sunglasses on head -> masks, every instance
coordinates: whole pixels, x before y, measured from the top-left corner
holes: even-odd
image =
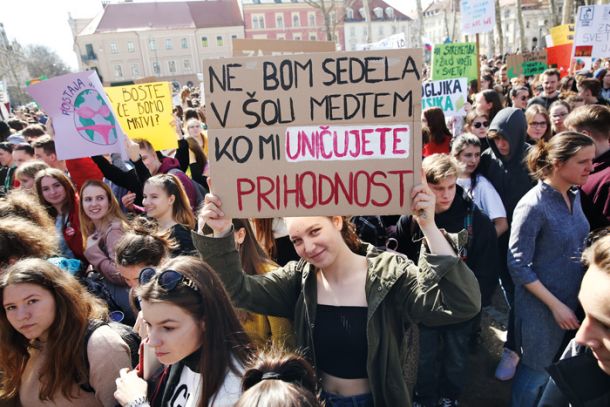
[[[483,127],[482,126],[486,128],[489,126],[489,122],[487,121],[483,122],[477,122],[473,123],[473,126],[478,129],[479,128]]]
[[[138,278],[140,285],[146,284],[156,277],[159,285],[167,291],[172,291],[181,283],[197,292],[198,289],[194,282],[180,273],[174,270],[165,270],[158,274],[156,270],[153,268],[148,267],[141,270]]]

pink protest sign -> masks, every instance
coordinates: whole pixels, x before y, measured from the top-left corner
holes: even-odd
[[[35,84],[28,87],[27,91],[46,112],[52,119],[55,132],[55,141],[58,158],[67,159],[86,157],[96,155],[120,152],[124,135],[116,118],[97,74],[92,71],[88,71],[55,77]]]

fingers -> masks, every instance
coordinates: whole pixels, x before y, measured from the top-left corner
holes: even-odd
[[[121,380],[125,379],[128,375],[129,373],[129,369],[127,368],[121,368],[119,372],[120,376],[117,380],[121,379]]]
[[[210,193],[213,193],[213,188],[212,179],[209,175],[207,178],[207,182]]]

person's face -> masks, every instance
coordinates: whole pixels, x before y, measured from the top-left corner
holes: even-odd
[[[508,82],[507,69],[508,68],[501,68],[500,73],[500,78],[502,82],[503,83],[504,83]]]
[[[144,148],[140,148],[140,154],[142,158],[143,163],[149,171],[151,175],[156,175],[161,164],[155,152]]]
[[[101,220],[107,215],[110,203],[105,190],[98,186],[91,185],[82,190],[82,203],[84,212],[92,221]]]
[[[13,160],[12,153],[3,149],[0,149],[0,166],[10,166]]]
[[[3,307],[9,322],[14,329],[29,340],[38,339],[45,341],[47,338],[49,329],[55,321],[56,303],[54,298],[51,292],[36,284],[24,283],[17,284],[8,284],[4,289]]]
[[[54,154],[46,154],[43,148],[34,148],[34,158],[43,161],[48,165],[52,167],[53,167],[56,161],[56,155]]]
[[[149,216],[156,219],[160,219],[169,212],[171,213],[175,197],[172,195],[168,195],[164,189],[156,184],[146,183],[143,190],[143,204],[147,214]]]
[[[513,99],[512,97],[513,107],[521,109],[526,109],[527,105],[528,97],[528,92],[524,90],[518,92],[516,96]]]
[[[569,113],[566,107],[561,105],[557,105],[550,110],[550,117],[553,124],[554,128],[558,129],[563,128],[563,123],[565,119]]]
[[[475,100],[476,106],[477,111],[479,112],[488,113],[492,106],[492,103],[486,101],[485,97],[482,95],[484,94],[478,93]]]
[[[602,82],[603,88],[607,89],[610,88],[610,71],[608,72],[607,72],[603,78]]]
[[[429,186],[435,195],[436,196],[435,213],[443,213],[449,209],[455,197],[456,193],[456,183],[457,177],[453,176],[442,179],[438,184],[429,183]]]
[[[165,301],[157,302],[142,301],[141,305],[143,316],[147,330],[150,345],[154,348],[157,359],[164,365],[171,365],[176,363],[190,355],[196,351],[201,347],[203,331],[205,328],[203,323],[196,320],[182,308],[178,306]]]
[[[544,116],[540,114],[536,114],[531,121],[528,122],[527,133],[532,139],[537,140],[543,137],[547,130],[547,124],[546,120]]]
[[[595,146],[588,146],[583,148],[565,162],[556,164],[555,167],[554,175],[560,178],[565,183],[571,185],[581,185],[585,184],[592,170],[593,164],[593,160],[595,156]]]
[[[139,284],[139,277],[140,271],[144,268],[149,267],[149,265],[143,264],[124,266],[117,263],[116,267],[118,271],[121,275],[127,284],[131,288],[136,288]]]
[[[425,116],[422,111],[421,118],[422,124],[423,126],[427,126],[428,125],[427,120]]]
[[[194,138],[198,138],[200,133],[201,133],[201,125],[199,121],[198,120],[194,120],[189,122],[187,129],[190,136]]]
[[[490,88],[490,81],[486,80],[483,78],[481,78],[480,81],[480,90],[485,90]]]
[[[473,120],[472,124],[469,129],[471,133],[472,133],[481,139],[486,138],[487,130],[489,126],[489,120],[484,116],[479,116]]]
[[[57,206],[62,205],[66,201],[67,195],[66,191],[63,185],[58,180],[50,176],[46,176],[41,179],[41,189],[43,197],[49,204],[53,206]]]
[[[344,243],[341,235],[342,219],[338,217],[327,218],[329,217],[317,216],[319,217],[294,217],[286,218],[287,229],[291,240],[298,255],[306,261],[321,269],[327,268],[335,262],[339,245]]]
[[[505,138],[499,135],[498,135],[492,139],[498,150],[500,154],[504,157],[508,157],[510,154],[510,145],[509,141]]]
[[[583,87],[579,87],[578,90],[578,96],[579,96],[584,99],[584,103],[587,104],[592,100],[596,99],[593,97],[590,89],[587,89]]]
[[[21,175],[23,176],[18,177],[18,179],[20,183],[20,188],[24,190],[31,191],[33,190],[35,182],[35,179],[26,175]]]
[[[582,281],[579,295],[579,299],[585,313],[585,318],[576,334],[575,339],[578,343],[586,346],[590,348],[600,367],[606,374],[610,375],[610,297],[608,294],[610,291],[610,276],[606,270],[601,270],[595,266],[590,266]]]
[[[476,146],[468,145],[458,156],[458,160],[464,164],[464,173],[469,176],[475,171],[479,164],[480,160],[480,147]]]
[[[12,152],[13,160],[17,167],[18,167],[25,162],[29,161],[33,159],[33,156],[31,156],[24,151],[20,150],[16,150]]]
[[[556,75],[544,75],[543,78],[543,84],[542,82],[544,93],[547,95],[551,95],[555,93],[558,87],[559,80]]]

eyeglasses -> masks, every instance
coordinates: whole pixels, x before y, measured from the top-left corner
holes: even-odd
[[[157,276],[157,280],[160,286],[167,291],[172,291],[181,283],[197,292],[198,289],[194,282],[180,273],[174,270],[166,270],[157,275],[157,271],[153,268],[149,267],[142,269],[139,275],[139,281],[140,285],[148,284],[155,276]]]
[[[487,128],[489,126],[489,122],[487,121],[483,122],[477,122],[473,123],[473,126],[478,129],[479,128],[483,127]]]
[[[530,122],[529,125],[533,127],[546,127],[547,125],[547,123],[545,122]]]

